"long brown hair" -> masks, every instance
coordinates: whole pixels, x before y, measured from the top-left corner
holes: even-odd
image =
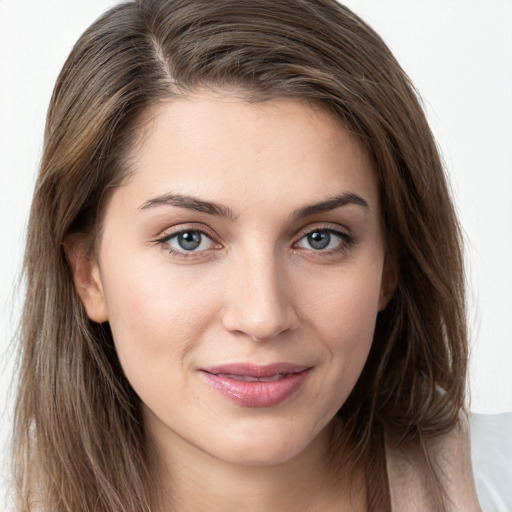
[[[370,510],[385,510],[389,505],[384,450],[384,432],[391,432],[396,439],[422,446],[425,440],[453,429],[464,402],[467,353],[463,270],[460,233],[438,151],[412,84],[379,36],[351,11],[332,0],[139,0],[114,7],[90,27],[77,42],[56,83],[46,123],[44,152],[30,214],[25,262],[26,298],[20,337],[21,362],[15,424],[13,463],[18,485],[19,511],[30,511],[37,500],[39,511],[149,512],[144,432],[138,398],[122,373],[108,326],[89,321],[74,287],[63,245],[68,234],[77,233],[93,246],[108,196],[129,172],[128,149],[133,146],[148,108],[159,101],[204,87],[227,88],[240,92],[251,102],[277,97],[299,98],[321,103],[355,133],[370,153],[378,175],[389,254],[397,275],[397,288],[387,308],[379,314],[371,354],[355,388],[339,412],[347,436],[365,468]],[[442,487],[433,485],[439,511],[443,509]],[[438,476],[434,466],[429,466],[433,483]]]

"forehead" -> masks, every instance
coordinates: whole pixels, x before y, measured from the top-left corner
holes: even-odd
[[[188,97],[175,99],[154,106],[149,113],[144,131],[130,155],[132,173],[128,185],[141,200],[172,190],[227,203],[237,201],[284,201],[307,202],[348,191],[364,193],[370,203],[377,203],[377,183],[371,160],[356,136],[350,133],[334,115],[317,105],[294,99],[276,99],[250,103],[239,97],[209,93],[199,93]]]

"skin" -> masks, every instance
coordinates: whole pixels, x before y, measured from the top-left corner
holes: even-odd
[[[377,314],[387,305],[395,282],[386,262],[377,180],[369,157],[357,140],[331,115],[317,107],[296,100],[280,99],[250,104],[235,96],[203,92],[156,106],[142,141],[131,153],[132,174],[113,194],[107,207],[95,257],[83,253],[80,244],[67,244],[77,288],[91,320],[110,323],[119,357],[126,376],[141,399],[150,449],[150,469],[165,491],[160,490],[161,510],[173,507],[180,511],[281,510],[364,510],[366,506],[361,474],[354,470],[350,492],[327,467],[333,418],[355,385],[369,353]],[[300,388],[283,402],[271,407],[247,407],[234,403],[205,383],[200,368],[235,362],[262,364],[289,362],[312,367]],[[208,213],[166,203],[163,198],[170,194],[191,197],[221,205],[227,216]],[[188,252],[179,246],[178,231],[206,232],[198,249]],[[362,199],[324,211],[303,210],[343,194]],[[327,248],[314,248],[308,233],[331,237]]]

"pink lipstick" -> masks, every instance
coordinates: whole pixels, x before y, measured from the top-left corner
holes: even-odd
[[[234,402],[245,407],[269,407],[277,405],[285,400],[300,388],[307,376],[311,367],[289,363],[277,363],[261,366],[248,363],[236,363],[204,368],[201,368],[201,373],[205,380],[213,389]]]

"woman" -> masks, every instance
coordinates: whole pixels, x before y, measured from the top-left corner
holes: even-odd
[[[28,289],[22,329],[22,372],[16,415],[14,462],[18,478],[19,510],[117,511],[218,510],[479,510],[472,479],[463,406],[467,352],[462,263],[458,226],[435,144],[411,84],[380,38],[349,10],[330,0],[230,1],[185,0],[179,1],[148,0],[123,4],[109,11],[80,38],[57,81],[47,120],[44,153],[31,211],[25,266]]]

